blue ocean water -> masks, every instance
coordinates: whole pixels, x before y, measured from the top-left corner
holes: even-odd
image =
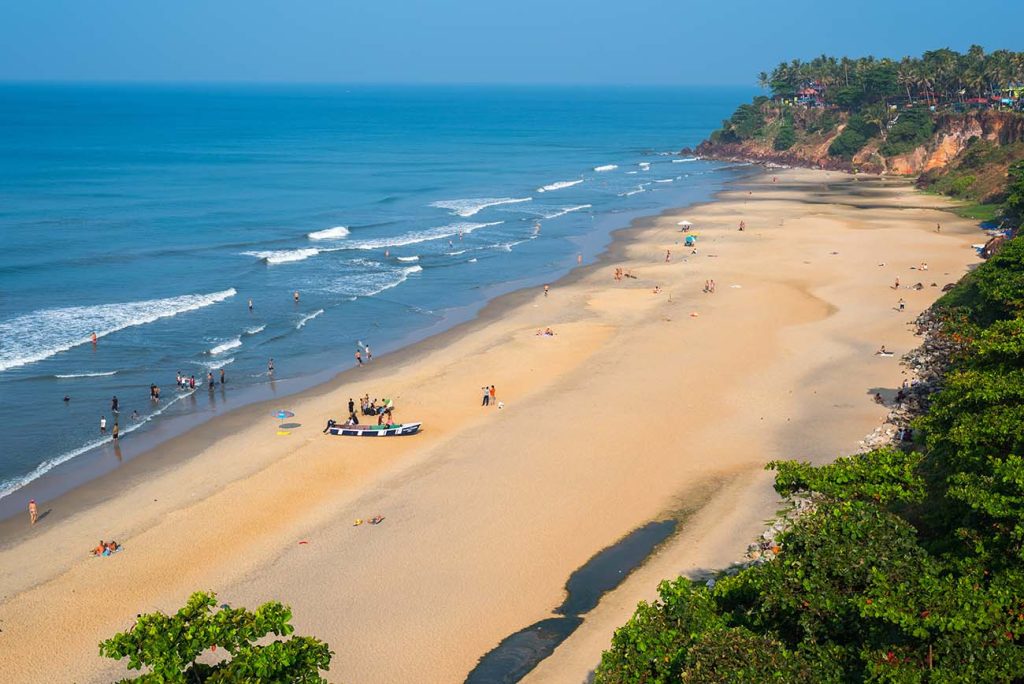
[[[99,430],[100,418],[119,423],[125,444],[173,417],[231,409],[246,390],[268,384],[267,361],[274,358],[276,382],[348,367],[358,342],[371,345],[376,356],[457,322],[495,295],[556,277],[601,249],[610,230],[627,225],[629,218],[708,197],[729,175],[720,165],[674,155],[704,138],[750,92],[734,89],[405,87],[265,87],[2,85],[0,93],[0,420],[7,428],[0,455],[0,498],[86,452],[113,448]],[[176,372],[194,376],[201,389],[190,395],[174,387]],[[211,370],[219,381],[215,393],[203,386]],[[149,401],[150,384],[161,387],[161,402]],[[119,416],[110,412],[113,395],[119,398]]]

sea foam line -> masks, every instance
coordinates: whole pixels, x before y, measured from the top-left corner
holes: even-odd
[[[553,219],[567,214],[592,208],[592,204],[586,204],[560,209],[553,213],[542,216],[546,219]]]
[[[574,186],[584,182],[583,178],[578,180],[565,181],[561,181],[553,183],[537,188],[537,192],[549,192]]]
[[[509,198],[478,198],[447,200],[433,202],[430,206],[443,209],[447,209],[456,215],[466,218],[473,216],[484,209],[489,207],[507,204],[513,204],[532,201],[532,197],[516,198]]]
[[[118,371],[114,371],[104,372],[89,372],[73,374],[56,374],[54,377],[61,379],[92,377],[114,376]]]
[[[240,336],[219,344],[210,349],[208,353],[211,355],[218,355],[230,350],[239,347],[243,345]]]
[[[20,477],[7,479],[0,483],[0,499],[9,495],[40,477],[54,468],[82,454],[111,442],[110,437],[104,437],[92,441],[39,464],[32,472]],[[128,424],[119,431],[122,436],[126,435],[140,428],[146,423],[162,413],[173,404],[193,393],[189,392],[178,396],[162,405],[155,411],[137,422]]]
[[[612,164],[606,164],[608,165],[603,165],[592,168],[596,172],[605,172],[613,170],[618,168],[618,165]]]
[[[218,303],[237,294],[233,287],[219,292],[189,295],[161,299],[91,306],[80,306],[38,310],[0,323],[0,339],[5,340],[0,350],[0,372],[42,360],[89,342],[92,333],[101,338],[126,328],[148,324],[163,318],[171,317]]]
[[[320,309],[305,316],[298,322],[296,326],[296,330],[302,329],[308,322],[314,319],[320,315],[324,313],[324,309]]]
[[[348,228],[344,226],[338,226],[309,233],[307,237],[311,240],[324,240],[341,239],[351,234]]]
[[[319,254],[322,250],[315,248],[299,248],[301,249],[283,250],[257,251],[251,251],[243,252],[244,255],[256,257],[269,265],[281,264],[286,263],[304,260]]]

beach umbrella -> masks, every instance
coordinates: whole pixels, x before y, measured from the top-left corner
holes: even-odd
[[[295,415],[293,412],[285,410],[279,410],[273,415],[277,418],[282,420],[286,418],[292,417]]]
[[[694,223],[687,221],[689,220],[683,220],[678,222],[677,221],[677,225],[682,226],[692,226],[693,224]]]

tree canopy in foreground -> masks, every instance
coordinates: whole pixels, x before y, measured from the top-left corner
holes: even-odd
[[[119,660],[127,658],[129,670],[149,670],[133,679],[122,680],[149,683],[232,683],[243,682],[308,684],[326,682],[320,675],[320,670],[328,670],[333,653],[326,644],[315,638],[298,636],[259,644],[255,643],[271,634],[280,637],[293,634],[290,609],[278,602],[269,602],[252,611],[223,605],[217,610],[215,593],[196,592],[191,596],[184,607],[171,616],[159,612],[140,615],[133,627],[100,643],[100,655]],[[219,652],[231,655],[230,659],[216,659]],[[197,662],[205,653],[210,655],[201,662]]]

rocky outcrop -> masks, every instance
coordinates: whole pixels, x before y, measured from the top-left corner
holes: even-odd
[[[755,139],[732,143],[713,143],[704,140],[695,150],[685,149],[683,153],[730,161],[747,161],[838,170],[851,170],[855,168],[866,172],[902,175],[917,175],[930,170],[943,168],[965,149],[971,138],[978,137],[1003,145],[1024,141],[1024,116],[1018,113],[986,110],[961,114],[953,113],[942,114],[937,117],[935,134],[929,142],[907,153],[885,158],[878,152],[879,140],[873,140],[850,161],[828,156],[828,147],[842,128],[829,135],[818,135],[802,141],[785,151],[775,151],[769,141]]]

